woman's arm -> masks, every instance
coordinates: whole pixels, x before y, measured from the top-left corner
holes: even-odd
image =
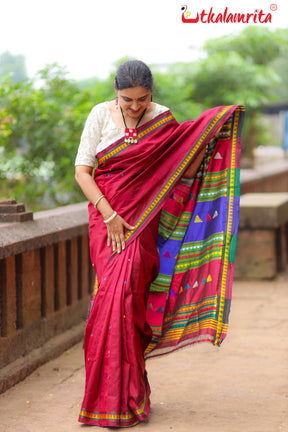
[[[98,197],[99,197],[103,194],[92,177],[93,168],[88,166],[79,165],[75,167],[75,177],[77,182],[82,190],[84,194],[90,202],[94,205]],[[98,203],[97,207],[104,219],[108,219],[113,213],[113,210],[110,205],[108,201],[104,198]]]
[[[87,199],[94,205],[98,198],[103,194],[92,177],[93,168],[88,166],[78,165],[75,169],[75,178]],[[106,224],[107,228],[107,246],[110,246],[111,243],[113,251],[117,249],[118,253],[125,249],[124,232],[124,227],[130,230],[135,228],[128,224],[124,219],[117,215],[113,220]],[[97,208],[102,215],[104,220],[106,220],[112,215],[114,211],[107,200],[104,196],[97,204]]]
[[[190,165],[184,173],[184,177],[187,178],[194,178],[194,177],[198,170],[203,160],[205,154],[206,148],[207,147],[205,147],[198,156],[193,163],[190,164]]]

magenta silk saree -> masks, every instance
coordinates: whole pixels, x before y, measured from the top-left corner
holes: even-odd
[[[129,144],[120,139],[98,154],[98,167],[95,171],[95,181],[114,209],[136,229],[125,232],[126,250],[118,254],[107,247],[107,232],[101,214],[89,203],[89,229],[91,258],[96,274],[95,289],[91,301],[84,342],[86,374],[85,394],[80,414],[79,421],[91,425],[118,427],[130,426],[146,418],[150,410],[149,394],[150,390],[145,369],[145,358],[161,355],[198,342],[207,341],[219,346],[226,336],[231,297],[235,247],[238,223],[240,134],[244,109],[240,106],[215,107],[203,113],[197,120],[185,122],[179,125],[169,110],[161,114],[138,129],[138,144]],[[186,182],[182,175],[205,146],[206,150],[203,162],[192,183]]]

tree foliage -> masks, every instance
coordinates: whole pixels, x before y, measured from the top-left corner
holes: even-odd
[[[281,41],[281,55],[280,55],[272,61],[271,65],[277,72],[280,77],[280,85],[276,85],[274,89],[275,93],[277,97],[280,101],[286,101],[287,103],[288,97],[288,82],[287,78],[288,74],[288,29],[277,29],[276,33]]]
[[[278,30],[272,30],[266,27],[260,26],[247,26],[242,32],[237,35],[224,35],[224,36],[206,41],[204,48],[208,55],[210,55],[221,52],[230,55],[231,52],[236,52],[245,60],[250,63],[258,65],[267,65],[280,56],[287,42],[285,34]]]
[[[7,193],[7,188],[13,189],[15,198],[26,202],[31,207],[36,209],[41,202],[41,207],[49,207],[81,199],[83,196],[74,180],[74,161],[83,125],[90,110],[95,104],[101,101],[104,94],[99,98],[99,85],[94,89],[79,91],[76,83],[68,79],[66,70],[53,63],[40,71],[33,80],[28,79],[14,83],[9,79],[3,80],[0,89],[0,146],[2,147],[0,173],[0,178],[5,179],[5,187],[0,191],[3,198]]]
[[[153,100],[169,108],[179,123],[189,119],[197,118],[203,110],[202,103],[199,103],[192,98],[193,86],[193,81],[191,77],[193,76],[193,64],[178,63],[169,67],[166,72],[161,72],[157,71],[157,68],[152,68],[155,84],[153,92]]]
[[[192,96],[195,101],[203,103],[206,108],[214,105],[241,104],[245,106],[246,112],[243,134],[243,145],[242,160],[249,160],[253,162],[253,150],[257,142],[263,142],[264,136],[267,136],[266,131],[259,127],[259,114],[263,106],[270,102],[278,100],[277,91],[282,85],[282,80],[277,68],[273,67],[273,62],[281,57],[287,45],[287,31],[274,31],[262,26],[249,26],[237,35],[227,35],[219,38],[208,40],[204,46],[207,56],[198,62],[198,67],[194,77],[194,91]]]
[[[273,69],[266,66],[248,62],[237,52],[233,51],[227,56],[221,52],[215,53],[201,61],[201,67],[198,68],[198,72],[194,76],[194,90],[192,96],[194,100],[208,107],[218,105],[243,104],[246,108],[255,110],[271,100],[273,94],[271,86],[279,82],[279,78],[277,74]]]

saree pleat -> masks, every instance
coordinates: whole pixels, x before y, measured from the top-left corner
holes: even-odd
[[[150,410],[149,394],[150,390],[145,369],[145,357],[158,356],[197,342],[208,341],[219,346],[226,336],[231,299],[234,254],[238,223],[240,134],[243,117],[243,107],[233,106],[215,108],[206,112],[197,120],[179,125],[169,111],[144,125],[138,130],[138,143],[132,145],[119,140],[98,155],[98,166],[93,177],[113,208],[129,223],[135,226],[135,230],[125,232],[126,248],[119,255],[106,246],[107,232],[100,213],[89,203],[89,229],[91,258],[97,277],[96,289],[92,297],[84,340],[86,375],[85,394],[79,419],[83,423],[102,426],[119,427],[130,426],[146,418]],[[185,171],[205,146],[206,150],[203,162],[193,181],[188,181],[183,178]]]
[[[97,293],[92,305],[86,328],[84,346],[85,350],[86,382],[85,396],[79,420],[84,423],[110,427],[128,426],[146,418],[150,409],[150,404],[149,400],[150,390],[145,371],[144,352],[150,342],[152,334],[149,326],[146,321],[146,306],[149,288],[152,279],[156,278],[159,268],[159,256],[156,248],[157,232],[159,221],[157,216],[145,229],[142,236],[138,237],[125,251],[120,254],[114,262],[97,272]]]

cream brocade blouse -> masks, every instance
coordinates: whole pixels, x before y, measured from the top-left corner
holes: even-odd
[[[116,125],[112,119],[110,111],[107,102],[102,102],[104,103],[97,104],[91,111],[86,121],[81,138],[75,162],[75,165],[82,165],[94,167],[96,163],[96,155],[117,140],[124,136],[125,129]],[[160,114],[168,110],[168,108],[164,106],[155,103],[155,109],[153,117],[154,118]]]

